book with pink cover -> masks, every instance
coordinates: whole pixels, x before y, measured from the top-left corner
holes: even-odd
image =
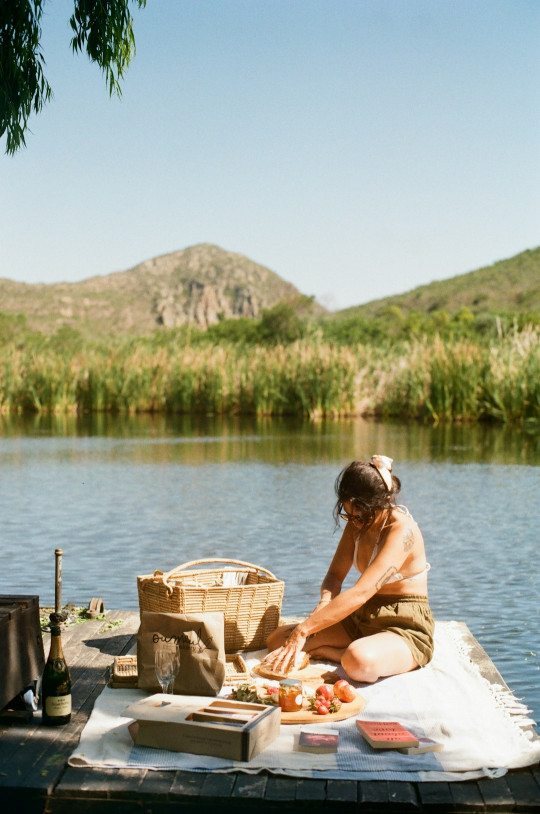
[[[417,737],[398,722],[394,721],[368,721],[357,719],[356,724],[358,729],[364,738],[373,748],[380,749],[415,747],[419,746],[419,741]]]
[[[331,728],[324,728],[311,725],[301,729],[299,737],[298,747],[299,751],[318,752],[322,753],[327,752],[336,752],[338,748],[339,738],[339,730]]]

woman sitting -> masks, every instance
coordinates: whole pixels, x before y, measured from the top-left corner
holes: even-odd
[[[279,627],[268,637],[267,645],[270,652],[263,662],[275,672],[285,674],[301,662],[303,651],[316,658],[341,663],[349,678],[361,682],[373,682],[382,677],[408,672],[426,665],[432,659],[434,622],[428,601],[427,574],[430,567],[426,560],[423,538],[419,528],[405,506],[396,505],[395,498],[401,487],[400,480],[391,472],[393,459],[376,455],[368,462],[354,461],[341,472],[335,483],[337,500],[334,511],[337,525],[342,518],[346,525],[321,588],[321,599],[309,617],[299,624]],[[352,587],[342,591],[343,581],[353,565],[361,575]]]

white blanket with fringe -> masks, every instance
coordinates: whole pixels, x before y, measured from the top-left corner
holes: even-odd
[[[256,773],[265,770],[278,774],[307,778],[366,780],[381,779],[415,782],[436,781],[459,781],[486,776],[499,777],[509,769],[532,765],[540,761],[540,740],[526,725],[535,723],[527,718],[528,711],[506,687],[489,683],[468,656],[468,647],[459,624],[452,622],[436,622],[434,658],[428,666],[410,673],[383,679],[372,685],[357,685],[367,704],[358,717],[369,720],[398,720],[418,736],[427,736],[443,744],[443,751],[411,756],[392,750],[374,750],[359,735],[354,718],[331,724],[340,730],[339,748],[336,753],[314,755],[294,750],[294,743],[300,727],[295,725],[281,725],[279,738],[249,762],[134,746],[128,731],[129,719],[122,715],[127,706],[147,694],[141,691],[105,688],[96,703],[76,749],[68,760],[70,766],[89,767]],[[264,653],[249,654],[246,660],[251,668]]]

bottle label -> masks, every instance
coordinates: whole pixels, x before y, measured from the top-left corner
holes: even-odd
[[[48,717],[59,717],[69,715],[72,709],[72,701],[71,694],[63,696],[50,696],[46,698],[45,705],[45,711]]]

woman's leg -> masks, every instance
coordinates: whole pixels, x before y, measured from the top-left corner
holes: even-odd
[[[418,665],[413,656],[411,651],[404,638],[392,632],[382,632],[363,637],[352,642],[343,653],[341,660],[342,665],[349,677],[360,682],[373,683],[382,677],[404,673],[414,670]]]
[[[372,683],[383,677],[412,671],[418,666],[404,638],[392,632],[383,632],[369,635],[352,641],[340,622],[309,637],[303,649],[315,658],[341,663],[349,678],[364,683]],[[278,627],[267,639],[267,645],[269,652],[282,646],[296,625],[291,624]]]

